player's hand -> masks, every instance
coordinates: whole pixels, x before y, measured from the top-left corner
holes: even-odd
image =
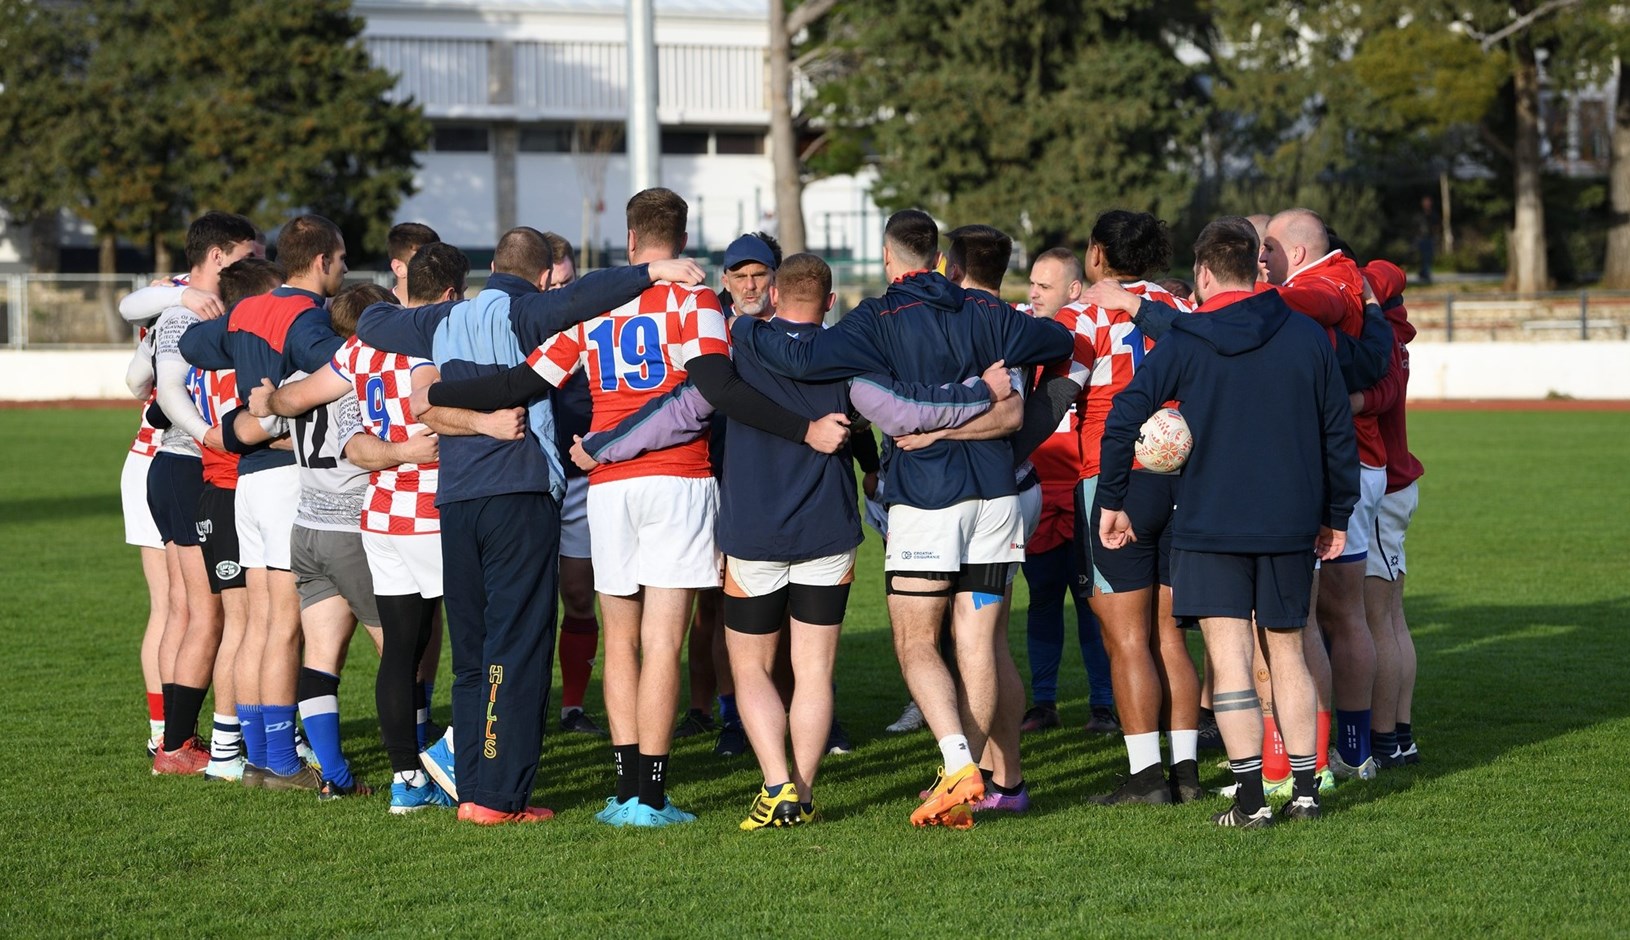
[[[520,406],[484,414],[479,421],[479,426],[483,435],[499,440],[506,441],[519,440],[525,436],[526,420],[526,410]]]
[[[671,281],[686,285],[699,284],[705,282],[705,272],[697,263],[689,259],[672,259],[650,262],[648,269],[649,278],[654,283],[660,281]]]
[[[218,294],[188,285],[184,291],[180,301],[183,306],[205,320],[213,319],[223,315],[225,311],[224,305]]]
[[[422,428],[414,432],[402,446],[402,462],[420,464],[435,462],[439,457],[439,439],[435,432],[428,428]]]
[[[1136,542],[1137,538],[1132,530],[1130,519],[1123,510],[1103,510],[1100,515],[1099,538],[1104,547],[1112,550],[1121,548],[1130,542]]]
[[[569,451],[569,455],[576,466],[585,472],[590,472],[598,466],[597,461],[587,453],[582,443],[582,437],[578,435],[573,435],[574,442]]]
[[[987,386],[993,403],[1002,401],[1011,395],[1013,391],[1010,376],[1005,367],[1005,360],[997,360],[981,373],[981,378]]]
[[[1345,547],[1346,537],[1344,530],[1334,530],[1326,526],[1322,526],[1315,542],[1315,551],[1318,558],[1324,561],[1333,561],[1340,557]]]
[[[269,417],[273,415],[269,401],[271,396],[276,390],[276,386],[267,378],[263,377],[260,386],[250,391],[249,401],[247,406],[251,414],[258,418]]]
[[[1363,286],[1362,293],[1362,300],[1367,305],[1379,302],[1367,277],[1363,277],[1361,280]]]
[[[212,426],[206,433],[202,441],[203,446],[219,452],[226,452],[223,436],[219,426]]]
[[[823,454],[834,454],[848,441],[850,421],[846,415],[841,413],[832,413],[810,423],[806,432],[805,443],[812,448]]]
[[[288,435],[284,435],[271,440],[268,446],[270,449],[288,451],[293,451],[293,446],[292,439]]]
[[[428,389],[433,382],[420,387],[415,387],[410,396],[409,403],[410,414],[405,417],[410,421],[422,421],[422,416],[431,410],[431,406],[428,400]]]
[[[943,435],[943,431],[935,431],[910,434],[894,437],[893,441],[898,448],[906,452],[921,450],[939,441]]]
[[[1098,281],[1086,290],[1082,297],[1082,302],[1098,306],[1107,310],[1118,310],[1134,316],[1139,308],[1139,298],[1126,289],[1114,278],[1105,278]]]
[[[875,499],[877,493],[879,480],[878,473],[876,471],[864,473],[862,483],[863,491],[867,499]]]
[[[1354,415],[1358,414],[1363,410],[1365,402],[1365,396],[1363,392],[1351,392],[1349,398],[1350,409]]]

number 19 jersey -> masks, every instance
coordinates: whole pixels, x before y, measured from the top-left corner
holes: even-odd
[[[550,338],[528,357],[528,362],[539,375],[557,388],[577,369],[586,368],[593,407],[592,431],[610,430],[649,401],[671,391],[686,380],[686,364],[701,355],[729,354],[728,332],[717,297],[711,289],[661,282],[647,289],[635,300]],[[589,473],[590,484],[648,476],[711,477],[707,435],[690,442],[641,455],[629,461],[601,465]]]

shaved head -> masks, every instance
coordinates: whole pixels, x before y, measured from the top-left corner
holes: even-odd
[[[1256,230],[1259,241],[1265,236],[1267,228],[1271,218],[1267,213],[1260,213],[1247,216],[1246,219]]]
[[[1262,260],[1270,283],[1281,285],[1293,273],[1330,252],[1328,231],[1322,218],[1314,211],[1303,208],[1293,208],[1278,213],[1269,220],[1262,241]]]

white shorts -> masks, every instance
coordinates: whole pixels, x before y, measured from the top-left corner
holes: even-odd
[[[1343,554],[1332,563],[1347,563],[1365,561],[1369,551],[1374,522],[1386,487],[1386,473],[1384,468],[1376,468],[1360,464],[1360,496],[1353,510],[1346,532],[1346,540]]]
[[[440,598],[443,594],[443,559],[440,533],[393,535],[362,531],[362,543],[372,577],[375,595],[394,596],[416,594],[426,599]]]
[[[819,587],[833,586],[852,583],[857,549],[848,552],[814,559],[790,562],[749,560],[725,557],[725,593],[737,597],[762,597],[774,593],[791,584]]]
[[[120,479],[121,499],[124,521],[125,540],[127,544],[148,548],[163,549],[163,542],[150,508],[147,497],[147,479],[152,457],[129,452],[124,463]]]
[[[563,557],[583,559],[592,557],[590,532],[588,523],[587,500],[589,485],[586,477],[567,478],[566,490],[561,509],[559,555]]]
[[[1023,562],[1025,541],[1024,526],[1018,495],[988,500],[970,499],[942,509],[925,510],[899,504],[889,508],[885,571],[957,572],[967,564],[994,564]]]
[[[1366,564],[1366,575],[1393,581],[1406,573],[1404,542],[1408,527],[1418,506],[1418,485],[1413,480],[1409,485],[1391,493],[1384,494],[1373,527],[1373,538]]]
[[[1024,541],[1027,544],[1038,528],[1043,507],[1043,497],[1041,485],[1037,484],[1017,493],[1022,521]],[[1009,569],[1007,580],[1010,586],[1015,579],[1020,567],[1015,565]]]
[[[239,537],[240,563],[246,569],[254,568],[291,570],[291,540],[300,494],[299,468],[295,464],[256,472],[240,476],[235,493],[234,508]]]
[[[720,587],[720,557],[715,544],[715,526],[719,503],[717,482],[713,477],[697,478],[649,476],[593,484],[588,488],[587,503],[596,591],[615,596],[630,596],[643,587],[704,589]]]

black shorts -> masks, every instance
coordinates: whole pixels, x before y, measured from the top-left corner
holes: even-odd
[[[1180,620],[1215,617],[1249,620],[1254,616],[1258,625],[1266,629],[1296,629],[1305,627],[1310,603],[1315,554],[1311,549],[1300,552],[1261,555],[1212,553],[1177,550],[1172,551],[1173,589],[1173,614]]]
[[[244,571],[240,563],[238,536],[235,523],[235,491],[206,483],[197,505],[197,518],[196,529],[199,543],[202,549],[212,593],[219,594],[228,589],[244,588],[246,584]]]
[[[727,592],[723,600],[724,623],[730,631],[752,635],[769,635],[779,632],[787,623],[788,617],[807,624],[840,626],[844,619],[851,583],[834,585],[813,585],[789,584],[769,594],[751,597],[734,596]]]
[[[1170,585],[1171,524],[1181,485],[1182,475],[1135,470],[1130,474],[1123,509],[1131,520],[1137,540],[1114,550],[1106,549],[1099,540],[1098,533],[1101,509],[1096,498],[1097,477],[1081,481],[1076,488],[1076,550],[1080,552],[1078,572],[1083,580],[1090,575],[1093,585],[1103,593],[1123,593],[1150,587],[1156,584]]]
[[[154,456],[148,472],[148,504],[163,542],[184,546],[195,546],[199,544],[197,529],[197,511],[203,486],[201,459],[160,452]]]

